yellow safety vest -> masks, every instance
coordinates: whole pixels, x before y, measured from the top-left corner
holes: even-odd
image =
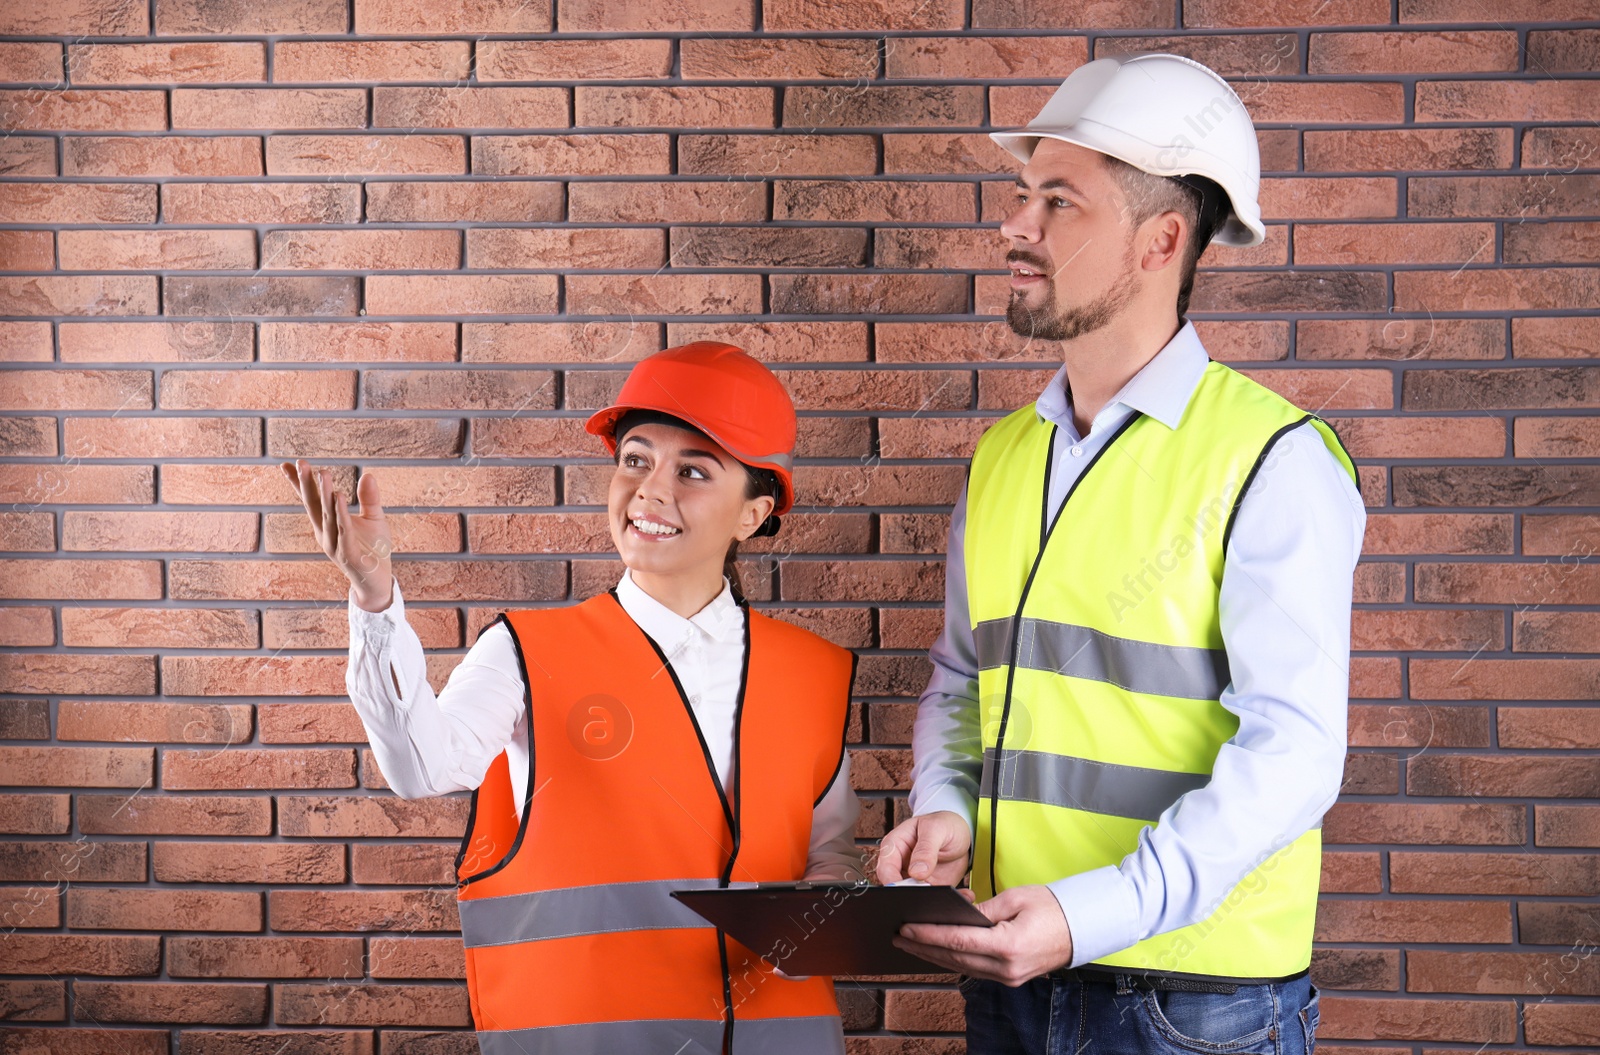
[[[1238,719],[1218,702],[1230,679],[1218,612],[1225,548],[1239,500],[1285,433],[1308,420],[1354,480],[1357,471],[1329,425],[1220,363],[1208,363],[1176,429],[1137,412],[1109,440],[1072,487],[1053,523],[1044,515],[1054,427],[1029,404],[986,431],[971,460],[964,550],[969,610],[978,655],[983,758],[972,887],[981,900],[1011,886],[1043,883],[1119,862],[1138,847],[1139,835],[1184,793],[1206,785],[1220,747],[1237,731]],[[1279,843],[1199,922],[1143,940],[1094,963],[1134,971],[1256,981],[1297,975],[1309,965],[1322,850],[1319,827]]]

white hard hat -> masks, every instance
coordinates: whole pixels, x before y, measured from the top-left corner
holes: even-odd
[[[1229,245],[1250,247],[1266,237],[1259,210],[1260,160],[1255,129],[1241,100],[1225,80],[1209,68],[1183,56],[1155,53],[1096,59],[1072,72],[1030,124],[1021,129],[991,133],[991,138],[1026,163],[1041,136],[1068,142],[1115,157],[1146,172],[1171,177],[1196,175],[1212,179],[1227,194],[1229,209],[1212,240]]]

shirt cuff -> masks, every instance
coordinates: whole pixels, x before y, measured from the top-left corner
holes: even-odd
[[[397,579],[391,578],[392,597],[390,605],[381,611],[373,612],[360,607],[355,602],[354,585],[350,587],[347,595],[350,627],[354,631],[360,631],[369,635],[382,636],[392,632],[397,624],[405,620],[404,604]]]
[[[913,816],[921,816],[942,811],[952,812],[965,820],[971,834],[975,832],[976,800],[964,791],[951,785],[945,785],[920,798],[913,812]]]
[[[1078,967],[1127,948],[1138,941],[1138,915],[1131,884],[1116,866],[1108,865],[1051,882],[1048,886],[1057,899],[1066,918],[1073,942],[1073,957],[1069,966]]]

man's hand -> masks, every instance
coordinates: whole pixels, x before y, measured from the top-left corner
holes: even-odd
[[[880,843],[876,871],[877,880],[884,885],[906,878],[922,880],[931,884],[955,886],[967,873],[972,836],[968,822],[955,812],[941,811],[909,819],[890,832]]]
[[[893,942],[897,947],[958,972],[995,981],[1014,987],[1072,961],[1073,944],[1067,921],[1053,892],[1044,884],[1013,887],[976,907],[997,924],[990,928],[956,925],[906,924]]]

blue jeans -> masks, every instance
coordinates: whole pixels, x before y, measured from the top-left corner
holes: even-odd
[[[1139,989],[1121,974],[1116,982],[1042,976],[1015,988],[984,980],[962,977],[961,988],[966,1003],[967,1055],[1311,1055],[1318,1020],[1318,992],[1306,974],[1289,982],[1241,985],[1233,995]]]

